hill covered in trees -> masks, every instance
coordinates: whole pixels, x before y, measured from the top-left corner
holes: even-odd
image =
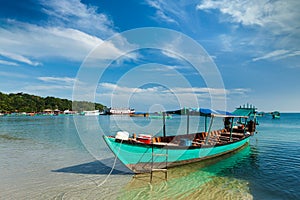
[[[23,93],[9,94],[5,94],[0,92],[0,113],[23,112],[43,112],[43,110],[48,109],[54,110],[57,109],[62,111],[67,110],[74,110],[78,111],[89,110],[94,110],[96,109],[102,111],[106,107],[102,105],[103,104],[81,101],[77,101],[73,102],[67,99],[62,99],[54,97],[42,97]]]

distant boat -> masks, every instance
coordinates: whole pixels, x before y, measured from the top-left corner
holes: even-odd
[[[272,119],[280,119],[280,112],[279,111],[275,111],[270,113],[272,115]]]
[[[54,115],[53,110],[49,109],[45,109],[45,111],[44,109],[42,115],[53,115],[53,113]]]
[[[165,120],[163,123],[163,136],[157,137],[141,134],[137,136],[133,133],[131,137],[127,131],[120,131],[114,136],[103,136],[106,143],[114,154],[119,158],[119,160],[131,170],[136,173],[152,172],[154,171],[165,170],[169,167],[172,167],[189,163],[196,162],[222,155],[236,150],[244,146],[249,142],[249,138],[255,130],[255,122],[251,120],[247,122],[248,116],[237,116],[225,111],[219,111],[208,109],[199,109],[200,116],[210,117],[210,122],[209,129],[203,132],[199,132],[191,134],[185,133],[181,135],[171,136],[166,136],[165,127]],[[225,128],[218,130],[211,130],[211,129],[215,117],[223,117],[231,124]],[[244,118],[244,124],[240,124],[240,126],[233,126],[233,118]],[[189,125],[187,119],[187,128]]]
[[[53,112],[53,114],[57,116],[57,115],[61,114],[61,111],[59,109],[55,109]]]
[[[256,125],[259,125],[259,121],[257,119],[258,116],[263,116],[263,114],[259,114],[257,111],[257,108],[253,105],[248,103],[241,106],[240,106],[234,111],[233,112],[234,115],[243,116],[247,116],[248,118],[253,120],[254,122],[255,120]],[[241,121],[241,119],[238,120]]]
[[[260,112],[255,115],[258,117],[262,117],[266,114],[264,112]]]
[[[68,115],[73,115],[77,113],[76,111],[71,111],[67,109],[68,110],[64,110],[63,114]]]
[[[149,113],[139,112],[133,112],[135,113],[130,113],[129,116],[132,117],[149,117]]]
[[[106,111],[107,114],[112,115],[125,115],[134,114],[135,112],[135,110],[130,108],[108,108]]]
[[[84,111],[80,114],[82,115],[89,116],[95,116],[100,115],[100,114],[99,110],[93,110],[91,111]]]
[[[154,119],[162,119],[163,117],[164,116],[160,113],[158,114],[153,114],[149,115],[149,118]],[[165,117],[165,119],[172,119],[172,115],[170,114],[166,114]]]

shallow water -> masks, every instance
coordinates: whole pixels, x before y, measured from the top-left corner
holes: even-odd
[[[300,199],[300,174],[300,114],[282,114],[280,120],[273,120],[269,115],[259,119],[258,134],[252,137],[249,145],[237,152],[216,159],[174,168],[168,170],[168,181],[164,181],[164,173],[155,173],[151,185],[149,174],[134,175],[116,160],[103,141],[102,136],[121,130],[126,130],[131,133],[163,134],[161,130],[162,125],[161,120],[152,120],[145,118],[132,118],[121,116],[101,116],[97,117],[69,116],[4,117],[0,117],[0,199]],[[167,134],[178,134],[186,131],[186,122],[185,117],[175,116],[171,120],[167,120]],[[204,129],[202,117],[199,122],[195,116],[190,118],[190,132]],[[215,126],[221,126],[223,121],[217,121]]]

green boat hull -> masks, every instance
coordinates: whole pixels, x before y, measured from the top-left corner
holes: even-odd
[[[238,141],[228,143],[223,145],[207,146],[198,147],[190,146],[175,146],[161,145],[131,144],[124,142],[120,141],[116,141],[115,138],[111,137],[104,136],[104,140],[112,151],[124,165],[125,165],[131,170],[136,173],[141,173],[149,171],[152,168],[161,168],[172,167],[189,163],[196,162],[207,159],[222,155],[236,150],[246,145],[249,141],[249,137],[246,137]]]

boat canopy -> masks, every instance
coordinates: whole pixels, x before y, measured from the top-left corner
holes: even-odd
[[[212,117],[212,116],[217,117],[228,117],[239,118],[239,117],[243,118],[247,118],[249,116],[240,114],[237,115],[237,114],[226,111],[210,109],[206,108],[199,108],[199,112],[201,116]]]

